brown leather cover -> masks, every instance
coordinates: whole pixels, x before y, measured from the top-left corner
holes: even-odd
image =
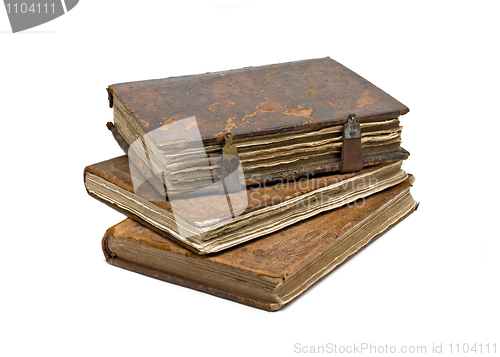
[[[258,67],[251,67],[229,71],[116,84],[109,86],[108,91],[113,94],[112,98],[121,102],[146,133],[171,122],[193,116],[198,119],[198,125],[204,143],[223,142],[223,133],[231,131],[236,139],[306,129],[318,129],[342,124],[346,122],[348,114],[355,113],[359,122],[394,118],[407,113],[410,109],[368,81],[329,57],[325,58],[283,63]]]
[[[381,213],[381,208],[411,186],[412,179],[410,176],[405,182],[366,198],[363,205],[346,205],[334,211],[326,212],[262,238],[245,243],[219,253],[203,256],[195,254],[173,242],[158,235],[132,220],[127,219],[108,229],[102,240],[102,248],[107,261],[114,265],[152,277],[198,290],[251,306],[271,311],[281,307],[266,301],[260,301],[229,291],[222,290],[213,286],[214,280],[210,284],[197,282],[173,275],[159,269],[153,269],[147,266],[147,256],[142,257],[143,264],[137,264],[121,258],[120,240],[132,240],[141,244],[194,260],[203,260],[217,265],[219,271],[227,270],[243,272],[285,281],[305,267],[321,253],[327,249],[341,236],[368,218]],[[408,212],[404,213],[404,218],[419,206],[415,204]],[[109,239],[117,241],[110,249]],[[172,260],[169,264],[176,264]],[[308,274],[313,275],[313,270]]]

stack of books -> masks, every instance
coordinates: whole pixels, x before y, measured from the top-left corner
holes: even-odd
[[[416,209],[418,205],[409,193],[414,177],[401,169],[402,163],[410,154],[401,147],[400,116],[409,112],[408,108],[363,78],[330,58],[324,58],[212,73],[117,84],[108,87],[108,97],[114,120],[107,125],[126,155],[85,167],[84,179],[87,192],[93,197],[129,217],[107,230],[102,240],[102,248],[107,261],[112,265],[270,311],[278,310]]]

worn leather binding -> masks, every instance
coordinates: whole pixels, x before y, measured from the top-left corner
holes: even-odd
[[[179,120],[195,116],[204,146],[217,151],[224,145],[225,134],[232,133],[235,143],[249,142],[263,137],[270,138],[282,135],[309,133],[345,124],[349,114],[355,113],[360,124],[393,119],[410,111],[407,107],[357,74],[330,58],[321,58],[227,71],[111,85],[107,88],[110,106],[114,108],[115,120],[124,113],[132,118],[133,126],[144,135]],[[341,158],[332,153],[331,158],[318,160],[302,159],[294,165],[289,165],[274,172],[251,171],[246,169],[246,162],[242,161],[245,174],[253,175],[252,181],[257,183],[272,182],[285,178],[298,178],[306,175],[342,171],[359,170],[360,163],[357,143],[345,141],[346,146]],[[400,146],[394,146],[381,153],[365,154],[361,160],[364,167],[380,161],[377,156],[401,154]],[[123,125],[117,130],[125,130]]]
[[[368,81],[329,57],[325,58],[284,63],[219,72],[116,84],[107,87],[112,99],[120,101],[136,120],[138,125],[146,132],[159,128],[166,123],[196,115],[202,139],[205,144],[224,141],[223,134],[228,131],[232,131],[235,140],[247,137],[254,137],[311,128],[316,129],[345,124],[349,114],[355,113],[360,123],[394,118],[407,113],[410,109]],[[110,102],[111,107],[117,103]]]
[[[253,188],[245,193],[246,202],[241,201],[244,206],[237,203],[244,198],[231,197],[231,202],[221,202],[220,198],[228,199],[226,195],[219,193],[206,196],[211,202],[219,202],[211,205],[205,200],[198,200],[199,195],[187,195],[180,198],[180,204],[189,209],[189,222],[202,222],[204,228],[200,236],[203,241],[194,242],[192,237],[188,240],[178,232],[175,226],[167,226],[172,214],[172,202],[178,198],[169,196],[167,200],[142,179],[140,187],[134,186],[134,177],[140,180],[126,156],[122,156],[86,167],[84,173],[85,186],[91,196],[120,212],[171,239],[175,238],[198,254],[208,254],[234,246],[246,240],[253,239],[321,212],[326,209],[334,209],[355,199],[373,194],[404,180],[407,175],[400,169],[401,161],[363,169],[358,173],[350,173],[324,176],[301,181],[284,182],[277,186],[273,185]],[[238,218],[241,222],[232,227],[231,216],[223,209],[228,203],[232,215],[235,202],[240,209]],[[265,218],[272,214],[268,211],[273,211],[272,217],[277,220],[273,224]],[[211,212],[209,221],[205,213],[208,208]],[[241,224],[248,219],[252,221],[251,225]],[[215,236],[216,229],[224,230]],[[255,227],[260,227],[257,231],[252,232]],[[151,214],[156,218],[152,220]],[[284,219],[287,214],[289,219]],[[321,194],[315,198],[311,197]]]
[[[102,247],[107,263],[151,277],[197,290],[253,307],[270,311],[276,311],[293,300],[317,281],[348,260],[357,252],[365,247],[416,209],[418,205],[410,196],[402,199],[412,183],[411,177],[403,183],[374,195],[364,200],[363,205],[349,205],[334,211],[324,213],[258,240],[251,241],[220,253],[208,256],[199,256],[169,240],[165,239],[136,222],[128,219],[108,229],[102,240]],[[373,230],[363,231],[362,227],[373,224]]]

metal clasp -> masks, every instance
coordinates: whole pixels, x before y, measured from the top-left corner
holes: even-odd
[[[361,135],[360,124],[357,120],[357,118],[355,114],[349,114],[347,122],[344,126],[344,139],[354,139],[361,138]]]

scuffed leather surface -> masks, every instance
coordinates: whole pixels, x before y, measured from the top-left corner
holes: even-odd
[[[204,144],[223,141],[223,133],[230,131],[238,138],[265,135],[308,128],[315,129],[344,124],[348,114],[355,113],[360,122],[393,118],[407,113],[410,109],[377,87],[352,71],[330,58],[323,58],[255,67],[251,67],[229,71],[116,84],[109,86],[109,90],[124,106],[147,133],[171,122],[193,116],[197,118],[198,125]]]

